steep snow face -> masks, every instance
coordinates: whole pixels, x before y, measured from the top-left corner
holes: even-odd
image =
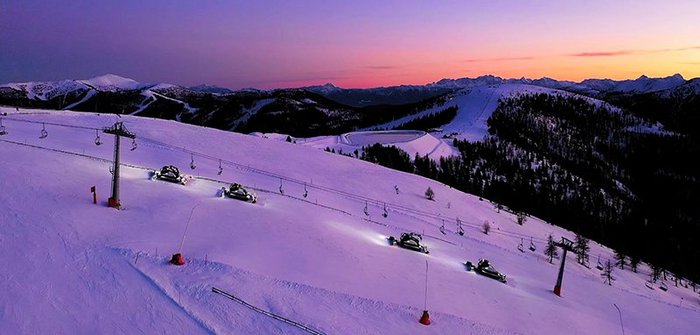
[[[115,115],[0,109],[8,134],[0,137],[0,276],[0,334],[68,333],[152,333],[303,334],[300,330],[211,292],[213,287],[221,288],[255,306],[329,334],[612,334],[620,332],[622,317],[626,334],[695,334],[700,324],[700,301],[692,289],[670,284],[666,292],[644,286],[650,268],[640,265],[640,274],[615,268],[612,287],[603,282],[595,265],[596,256],[611,260],[613,250],[591,243],[592,268],[581,267],[568,255],[561,298],[550,292],[556,279],[559,259],[550,264],[542,253],[546,236],[573,238],[574,234],[532,217],[522,226],[511,213],[496,210],[493,204],[425,178],[389,170],[370,163],[280,141],[185,125],[170,121],[123,116],[119,119],[137,135],[138,150],[122,150],[121,199],[125,209],[118,211],[103,206],[110,189],[109,161],[112,157],[112,138],[102,133],[103,145],[95,146],[93,129],[56,126],[60,124],[102,128],[118,120]],[[388,245],[387,236],[397,236],[404,231],[422,232],[430,254],[423,254]],[[192,177],[186,186],[151,180],[149,171],[171,163]],[[236,181],[259,193],[257,204],[216,197],[221,187]],[[464,261],[475,261],[485,257],[508,278],[507,285],[465,270]],[[180,267],[167,263],[172,253],[182,251],[187,263]],[[426,306],[434,323],[428,326],[419,325],[418,318]],[[17,121],[45,122],[50,136],[38,139],[40,124]],[[428,186],[436,192],[435,201],[426,200],[423,194]],[[98,205],[93,205],[89,187],[97,187]],[[481,233],[482,224],[489,221],[491,233]],[[531,236],[537,252],[527,249]],[[223,160],[223,172],[219,174],[218,158]],[[458,217],[465,234],[459,235]],[[427,304],[424,296],[427,269]],[[193,158],[197,169],[188,167]],[[516,248],[522,241],[524,253]]]
[[[103,91],[130,90],[142,88],[149,85],[142,84],[132,79],[122,77],[117,75],[112,74],[108,74],[84,80],[79,81]]]

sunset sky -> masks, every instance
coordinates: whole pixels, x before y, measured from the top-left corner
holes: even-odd
[[[85,1],[23,0],[0,3],[0,83],[8,82],[88,78],[111,72],[143,82],[165,82],[183,85],[212,84],[236,89],[245,87],[266,88],[305,86],[330,82],[341,87],[366,87],[429,83],[444,78],[474,77],[489,74],[510,78],[539,78],[543,76],[576,81],[587,78],[629,79],[645,75],[657,77],[680,73],[686,78],[700,77],[700,2],[693,0],[658,1],[654,0],[599,0],[577,1],[555,0],[429,1],[395,0],[313,1],[153,0]]]

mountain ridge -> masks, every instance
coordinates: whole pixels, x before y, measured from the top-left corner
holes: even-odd
[[[677,73],[664,77],[650,77],[643,75],[635,79],[623,79],[617,80],[606,78],[588,78],[580,81],[560,80],[549,77],[533,78],[505,78],[488,74],[476,77],[445,78],[425,84],[408,84],[360,88],[343,88],[330,82],[322,85],[316,85],[297,87],[283,87],[269,90],[251,89],[232,89],[218,85],[202,84],[194,86],[188,86],[166,83],[150,83],[140,82],[133,79],[114,74],[106,74],[87,79],[68,79],[53,81],[40,81],[12,82],[0,84],[0,87],[6,87],[20,89],[21,87],[34,86],[41,84],[58,87],[65,87],[72,83],[78,83],[102,90],[129,89],[135,89],[165,85],[178,87],[204,93],[231,94],[240,92],[303,89],[312,91],[316,93],[329,93],[344,90],[360,91],[365,90],[408,90],[422,88],[463,88],[481,85],[504,83],[520,83],[551,88],[568,88],[582,90],[587,88],[601,92],[626,92],[645,93],[674,88],[700,78],[685,79],[681,74]]]

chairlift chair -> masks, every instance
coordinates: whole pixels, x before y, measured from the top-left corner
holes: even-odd
[[[308,197],[308,192],[307,187],[305,182],[304,184],[304,190],[303,197],[306,198]]]
[[[6,135],[7,133],[5,126],[2,123],[2,119],[0,119],[0,136],[2,135]]]
[[[133,151],[137,149],[137,144],[135,140],[135,139],[136,138],[132,139],[132,146],[130,150],[131,151]]]
[[[381,215],[385,218],[389,217],[388,216],[388,213],[386,205],[386,203],[384,203],[383,214]]]
[[[523,239],[521,237],[521,240],[517,248],[519,251],[524,253]]]
[[[99,135],[99,130],[96,130],[96,133],[95,144],[98,146],[102,144],[101,139]]]
[[[43,122],[42,124],[42,129],[40,133],[40,137],[38,138],[42,139],[46,138],[48,135],[48,133],[45,128],[45,124]]]
[[[653,290],[654,290],[653,283],[649,280],[645,282],[645,286],[650,289]]]
[[[365,202],[365,206],[363,210],[363,211],[366,216],[369,216],[368,205],[367,201]]]
[[[219,163],[219,170],[217,174],[217,175],[221,175],[223,172],[222,162],[220,158]]]
[[[533,241],[532,236],[530,242],[529,250],[534,252],[535,250],[536,252],[536,247]]]
[[[659,287],[659,289],[663,291],[667,291],[668,289],[668,287],[664,281],[662,281]]]

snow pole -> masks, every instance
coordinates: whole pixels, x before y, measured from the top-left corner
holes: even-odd
[[[426,259],[426,273],[425,278],[424,303],[424,310],[427,310],[427,299],[428,281],[428,263]]]
[[[182,254],[182,250],[188,229],[189,226],[193,215],[194,210],[202,203],[200,202],[196,203],[191,210],[180,244],[177,253],[173,254],[170,262],[175,265],[184,265],[184,257]]]
[[[96,187],[94,186],[91,187],[91,192],[93,196],[93,204],[97,204]]]
[[[428,263],[426,259],[425,285],[424,296],[424,309],[421,316],[418,322],[426,326],[431,324],[427,307],[427,301],[428,279]]]

